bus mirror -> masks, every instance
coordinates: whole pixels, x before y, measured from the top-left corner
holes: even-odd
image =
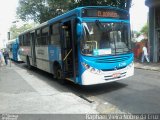
[[[82,36],[82,31],[83,29],[81,24],[79,22],[77,25],[77,33],[78,37]]]

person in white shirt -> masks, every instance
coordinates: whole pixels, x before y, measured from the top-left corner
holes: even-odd
[[[146,46],[143,46],[142,51],[142,57],[141,62],[143,63],[144,62],[144,58],[148,61],[146,62],[150,62],[150,61],[148,57],[148,54]]]

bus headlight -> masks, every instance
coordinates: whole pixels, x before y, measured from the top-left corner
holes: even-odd
[[[88,64],[84,63],[82,63],[82,65],[86,70],[90,68],[90,66]]]
[[[101,74],[102,72],[102,70],[98,70],[98,69],[92,67],[85,63],[82,63],[82,65],[85,69],[90,71],[92,73],[97,74]]]
[[[89,69],[91,73],[97,74],[101,74],[102,72],[102,70],[99,70],[91,67],[90,69]]]

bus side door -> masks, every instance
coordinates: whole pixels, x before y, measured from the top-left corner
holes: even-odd
[[[77,50],[76,36],[75,31],[76,31],[76,27],[74,26],[76,26],[75,19],[73,19],[68,21],[67,21],[61,24],[61,40],[62,56],[62,73],[63,71],[64,78],[69,78],[73,81],[75,82],[76,80],[76,64],[77,66],[76,62],[76,59],[79,59],[77,58],[76,57],[78,53],[76,52]]]

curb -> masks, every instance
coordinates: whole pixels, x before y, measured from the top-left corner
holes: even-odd
[[[160,73],[160,69],[156,68],[158,69],[151,67],[148,68],[147,66],[147,68],[143,67],[134,66],[136,67],[134,68],[147,70],[155,71],[159,71]]]

